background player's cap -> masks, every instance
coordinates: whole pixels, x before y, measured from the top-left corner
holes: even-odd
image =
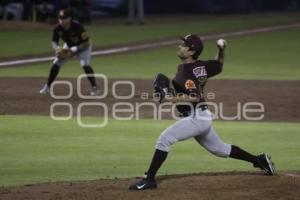
[[[198,57],[201,53],[203,49],[203,43],[201,39],[197,35],[193,34],[189,34],[184,37],[180,36],[180,38],[184,43],[187,46],[192,50],[195,51],[195,56]]]
[[[65,19],[71,17],[71,13],[70,10],[66,9],[63,9],[59,11],[59,16],[58,14],[59,19]]]

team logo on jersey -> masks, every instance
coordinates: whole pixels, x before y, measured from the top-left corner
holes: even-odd
[[[87,32],[83,32],[81,35],[81,37],[84,41],[85,40],[89,37]]]
[[[194,81],[190,80],[188,80],[185,82],[185,86],[186,90],[195,89],[196,89],[196,87]]]
[[[200,66],[193,69],[193,74],[194,74],[196,78],[207,76],[207,72],[206,71],[205,66]]]

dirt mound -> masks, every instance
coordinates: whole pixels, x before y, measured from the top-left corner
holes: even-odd
[[[120,199],[124,200],[147,199],[152,199],[163,200],[168,199],[193,200],[197,199],[224,200],[241,199],[245,200],[262,199],[266,200],[277,199],[286,199],[295,200],[299,198],[300,194],[300,172],[282,172],[275,176],[266,176],[260,173],[234,172],[229,173],[207,173],[191,175],[185,175],[163,176],[157,179],[159,184],[157,190],[141,191],[128,191],[128,186],[136,181],[131,179],[98,180],[92,181],[48,183],[24,186],[0,188],[0,199],[3,200],[22,200],[26,199],[35,200],[52,200],[65,199],[80,200],[84,199],[91,200],[95,199],[99,200],[116,200]]]
[[[261,102],[265,108],[263,121],[290,122],[300,122],[300,86],[300,81],[262,81],[240,80],[212,80],[208,82],[206,90],[207,96],[207,100],[218,106],[216,110],[214,106],[210,106],[211,111],[219,116],[230,117],[236,120],[246,120],[242,112],[244,111],[243,107],[250,102]],[[74,87],[72,96],[68,99],[54,99],[49,96],[40,95],[38,92],[46,81],[46,78],[0,78],[0,89],[1,93],[0,100],[0,115],[11,114],[50,115],[50,106],[55,102],[63,102],[70,103],[74,110],[74,115],[77,115],[76,111],[79,104],[85,102],[101,102],[106,104],[108,108],[108,115],[112,116],[112,108],[116,103],[125,102],[130,103],[134,108],[134,112],[139,111],[138,117],[143,118],[154,118],[153,106],[144,106],[138,110],[136,105],[147,102],[153,104],[152,93],[152,80],[131,80],[135,87],[133,92],[128,85],[117,85],[115,93],[120,96],[127,96],[133,94],[133,97],[127,100],[114,98],[112,92],[113,85],[117,80],[109,80],[107,97],[99,100],[84,100],[78,97],[76,87],[76,79],[63,79],[71,82]],[[91,116],[99,116],[104,115],[102,111],[88,106],[83,109],[82,115]],[[63,86],[54,87],[55,95],[68,95],[67,87]],[[55,110],[55,115],[67,115],[68,111],[65,106],[61,106]],[[82,88],[82,94],[88,94],[90,87],[87,81],[83,81]],[[164,112],[162,118],[170,118],[170,112]],[[133,113],[121,113],[117,116],[126,117]],[[257,117],[262,113],[253,113],[248,116]],[[100,81],[100,93],[103,93],[102,83]],[[147,93],[151,94],[146,98]]]

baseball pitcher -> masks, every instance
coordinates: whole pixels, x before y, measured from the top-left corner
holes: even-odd
[[[254,167],[260,168],[268,175],[275,175],[275,169],[268,154],[253,155],[237,146],[225,143],[222,141],[212,126],[212,116],[205,103],[204,94],[204,88],[208,79],[218,74],[222,71],[224,60],[224,54],[226,45],[226,41],[222,39],[217,41],[218,53],[215,60],[197,60],[203,49],[203,43],[197,35],[191,34],[181,38],[182,42],[178,47],[177,56],[181,59],[182,63],[178,66],[176,75],[172,82],[175,92],[170,92],[168,78],[161,74],[157,74],[154,84],[155,92],[160,93],[160,102],[169,101],[174,103],[181,102],[177,105],[177,109],[181,114],[182,118],[163,131],[156,142],[156,148],[150,166],[143,179],[130,186],[129,189],[134,190],[139,190],[152,189],[157,187],[155,176],[161,166],[166,159],[172,145],[178,142],[193,138],[203,147],[211,153],[217,156],[226,158],[228,157],[246,161],[252,163]]]

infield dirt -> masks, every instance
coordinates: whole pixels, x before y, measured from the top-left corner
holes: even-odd
[[[212,112],[215,113],[222,111],[223,116],[230,117],[237,116],[239,105],[243,108],[246,103],[253,102],[258,102],[262,104],[265,110],[264,117],[261,121],[285,122],[300,122],[300,103],[300,81],[269,81],[247,80],[211,80],[208,83],[205,91],[208,97],[215,97],[207,101],[215,103],[218,107],[217,111],[213,106],[210,107]],[[117,85],[115,93],[120,96],[129,96],[131,93],[135,95],[129,99],[116,99],[112,94],[112,84],[120,80],[112,79],[108,81],[108,93],[107,97],[99,100],[87,100],[79,98],[77,94],[76,83],[76,79],[63,79],[71,82],[74,88],[72,96],[68,99],[54,99],[47,95],[40,95],[39,92],[46,80],[45,78],[0,78],[0,89],[1,93],[0,100],[0,115],[20,114],[27,115],[44,115],[49,116],[50,112],[50,105],[55,102],[66,102],[71,104],[76,112],[77,105],[83,102],[101,102],[106,104],[108,108],[108,114],[111,116],[113,105],[118,102],[126,102],[134,105],[137,103],[147,102],[154,103],[152,96],[153,92],[152,80],[127,80],[133,83],[134,89],[127,84],[121,84]],[[140,118],[153,118],[153,107],[149,106],[144,106],[139,109],[140,113]],[[82,113],[82,115],[89,116],[99,116],[103,115],[103,111],[87,106]],[[58,85],[53,88],[56,95],[68,95],[68,89],[66,85]],[[68,113],[67,107],[61,106],[55,110],[55,115],[59,116]],[[87,81],[83,79],[82,86],[82,93],[88,95],[90,87]],[[103,95],[103,82],[99,82],[99,93]],[[262,113],[258,112],[247,115],[254,117],[259,117]],[[171,114],[167,113],[162,114],[164,118],[170,118]],[[123,117],[129,116],[130,113],[118,114]],[[145,93],[150,95],[148,99],[143,99]],[[242,115],[241,120],[245,120]],[[250,108],[259,108],[255,106]],[[74,111],[74,115],[78,114]]]

